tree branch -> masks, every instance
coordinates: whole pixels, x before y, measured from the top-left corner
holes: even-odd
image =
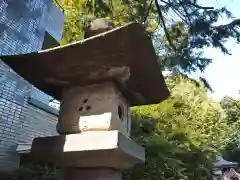
[[[189,23],[189,25],[192,25],[192,21],[191,20],[188,12],[186,8],[181,0],[179,0],[179,2],[182,7],[184,11],[186,16],[185,16],[187,19]]]
[[[62,5],[63,4],[59,4],[61,3],[57,1],[59,0],[53,0],[53,2],[55,2],[57,6],[59,6],[60,9],[64,12],[65,11]]]
[[[231,28],[237,25],[240,26],[240,19],[235,19],[237,20],[234,20],[231,22],[227,24],[223,25],[215,26],[216,27],[221,27],[226,26],[230,28]]]
[[[184,14],[176,8],[172,6],[174,5],[173,4],[165,1],[163,0],[159,0],[162,2],[171,7],[171,9],[176,13],[174,14],[178,14],[176,15],[179,16],[179,17],[183,22],[187,23],[185,19],[183,18],[186,18]]]
[[[145,23],[146,22],[150,12],[151,8],[152,8],[153,0],[151,0],[149,7],[143,21],[144,25]]]
[[[199,9],[214,9],[214,7],[204,7],[199,5],[195,3],[193,3],[189,0],[186,0],[188,1],[186,2],[187,1],[185,0],[184,4],[185,2],[195,7]]]
[[[173,43],[172,44],[171,38],[167,29],[163,15],[159,4],[158,5],[158,0],[155,0],[155,2],[157,9],[159,13],[159,17],[161,22],[163,26],[163,27],[167,40],[174,51],[176,52],[176,48]]]
[[[163,0],[159,0],[162,2],[169,6],[170,6],[170,8],[180,17],[178,18],[182,18],[180,19],[187,24],[191,25],[192,24],[191,22],[191,18],[190,20],[189,14],[184,6],[180,0],[179,3],[182,7],[185,13],[185,14],[184,16],[183,12],[182,12],[177,8],[173,6],[176,6],[172,3],[167,2]]]
[[[186,15],[181,14],[183,13],[178,10],[174,8],[171,8],[179,17],[182,21],[188,24],[188,22],[186,22],[185,18],[184,20],[185,16]]]

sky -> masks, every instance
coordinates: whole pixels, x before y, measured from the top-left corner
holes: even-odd
[[[240,44],[238,44],[233,40],[229,40],[226,44],[232,55],[225,55],[218,50],[219,49],[208,48],[204,50],[204,55],[213,59],[213,62],[207,67],[205,71],[202,75],[206,78],[215,92],[210,94],[215,100],[219,100],[226,95],[231,96],[234,98],[240,98],[240,80],[239,82],[240,76]],[[205,6],[209,6],[220,7],[225,6],[233,13],[236,18],[240,18],[240,0],[199,0],[199,3]],[[219,22],[224,24],[228,22],[228,21],[224,19]],[[195,74],[192,76],[196,76],[200,74]]]

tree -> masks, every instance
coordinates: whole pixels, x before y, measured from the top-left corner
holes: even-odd
[[[237,100],[231,97],[227,96],[225,96],[225,98],[224,96],[220,102],[221,105],[225,112],[227,116],[226,115],[226,120],[227,120],[229,124],[236,122],[240,120],[240,100]]]
[[[226,96],[221,100],[220,104],[222,107],[226,114],[226,115],[225,119],[233,133],[229,140],[228,144],[226,146],[223,150],[223,154],[225,157],[227,159],[231,161],[240,163],[240,154],[239,156],[240,150],[240,101],[239,99],[235,99],[231,97]]]
[[[171,98],[160,104],[148,106],[136,107],[133,108],[133,122],[132,133],[134,140],[145,147],[147,156],[145,165],[139,165],[132,171],[126,175],[125,179],[163,180],[178,179],[193,179],[195,180],[210,179],[211,169],[212,164],[220,150],[224,148],[232,134],[232,129],[226,124],[224,112],[220,105],[207,96],[206,90],[202,84],[185,76],[171,76],[167,78],[167,83],[172,95]]]
[[[203,71],[208,64],[211,63],[211,59],[202,57],[202,48],[212,46],[216,48],[220,48],[223,52],[229,54],[229,52],[224,45],[224,43],[228,38],[233,37],[239,42],[239,33],[238,29],[240,20],[236,19],[230,23],[225,25],[215,25],[223,14],[228,18],[232,20],[233,16],[226,8],[214,9],[214,7],[208,7],[200,6],[197,0],[167,0],[169,1],[160,0],[161,4],[158,9],[158,12],[161,14],[165,13],[165,18],[171,16],[169,15],[173,13],[182,20],[176,22],[174,19],[170,24],[168,29],[164,27],[164,22],[162,19],[163,28],[165,33],[164,37],[166,40],[162,57],[163,61],[163,67],[167,61],[167,66],[177,66],[181,70],[188,72],[198,70]],[[164,56],[167,51],[168,56]]]
[[[230,137],[230,140],[226,146],[222,151],[222,153],[225,159],[227,159],[229,161],[240,163],[240,135],[236,133],[235,134],[231,139]],[[239,133],[238,129],[237,132]]]
[[[62,43],[65,44],[73,41],[82,39],[83,37],[84,30],[92,19],[100,17],[105,17],[112,20],[116,26],[124,24],[130,21],[133,21],[145,24],[153,39],[156,50],[159,55],[159,63],[163,69],[171,70],[174,68],[182,72],[190,72],[198,70],[203,71],[208,64],[211,63],[211,59],[203,56],[202,48],[210,46],[221,49],[223,53],[230,54],[224,43],[228,39],[232,37],[239,43],[239,31],[240,19],[235,19],[231,13],[224,7],[216,10],[214,7],[207,7],[200,5],[197,0],[61,0],[61,2],[66,18],[63,40]],[[225,16],[230,19],[230,23],[222,25],[215,25],[222,16]]]

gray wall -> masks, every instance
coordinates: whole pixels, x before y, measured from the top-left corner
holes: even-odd
[[[32,52],[39,51],[42,47],[46,31],[58,42],[61,40],[62,32],[63,31],[64,17],[63,13],[52,3],[52,0],[0,0],[0,55],[7,55],[27,53]]]
[[[56,125],[57,112],[50,108],[48,105],[50,97],[32,86],[15,73],[0,60],[0,171],[10,171],[15,170],[18,166],[19,158],[16,152],[17,144],[20,143],[30,143],[34,137],[55,135],[56,133],[55,127]],[[61,39],[64,21],[64,15],[52,2],[52,0],[0,0],[0,55],[9,55],[26,53],[38,51],[43,47],[44,42],[46,42],[46,34],[50,34],[55,41],[59,42]],[[46,44],[44,48],[50,48]]]
[[[4,172],[8,172],[13,171],[18,168],[19,162],[19,157],[16,152],[17,144],[20,143],[32,143],[33,138],[41,136],[49,136],[56,135],[57,111],[53,109],[47,105],[31,96],[32,89],[32,85],[25,81],[19,76],[8,68],[7,66],[0,61],[0,171]]]

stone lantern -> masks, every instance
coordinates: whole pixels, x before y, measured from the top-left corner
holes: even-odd
[[[121,180],[121,170],[132,168],[137,163],[145,162],[145,155],[144,148],[138,145],[130,138],[131,128],[131,120],[130,107],[134,106],[158,103],[164,100],[170,95],[166,85],[158,64],[156,55],[151,41],[141,24],[134,23],[130,23],[125,25],[72,44],[41,51],[37,53],[26,54],[15,56],[8,56],[2,57],[3,61],[25,79],[41,90],[59,100],[61,103],[57,128],[59,136],[35,138],[32,144],[31,152],[31,156],[38,161],[52,163],[62,168],[65,173],[65,180],[75,180],[79,179],[92,180],[114,179]]]

